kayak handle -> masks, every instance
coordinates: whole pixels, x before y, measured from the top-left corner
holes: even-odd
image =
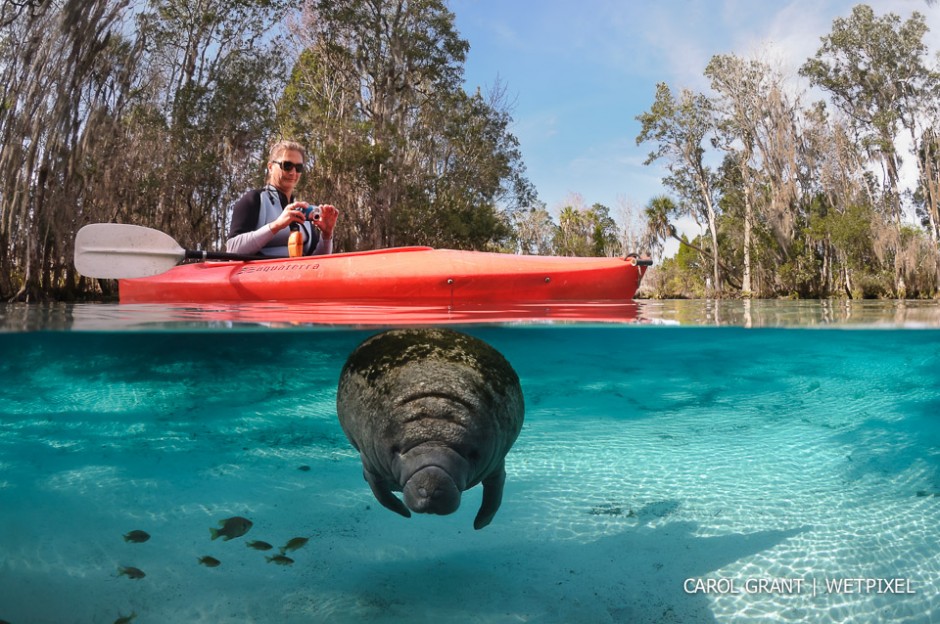
[[[631,253],[626,255],[625,260],[634,266],[642,266],[649,267],[653,265],[652,259],[648,258],[641,258],[635,253]]]

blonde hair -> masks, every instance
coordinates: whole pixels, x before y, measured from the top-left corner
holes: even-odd
[[[306,155],[304,147],[299,142],[288,140],[280,140],[272,145],[269,152],[269,162],[273,162],[280,155],[287,151],[299,151],[306,160]]]

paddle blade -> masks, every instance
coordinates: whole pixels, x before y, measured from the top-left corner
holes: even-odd
[[[117,279],[143,277],[160,274],[168,270],[185,258],[185,251],[172,237],[160,231],[144,227],[125,224],[102,224],[89,224],[79,230],[75,242],[74,264],[79,273],[87,277]]]

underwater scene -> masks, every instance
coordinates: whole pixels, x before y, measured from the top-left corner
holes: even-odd
[[[651,302],[585,319],[570,310],[502,318],[461,315],[440,320],[367,310],[354,322],[316,323],[310,309],[271,319],[269,310],[167,310],[121,306],[0,307],[0,621],[18,624],[193,622],[456,622],[460,623],[931,622],[940,620],[940,314],[935,304],[860,304]]]

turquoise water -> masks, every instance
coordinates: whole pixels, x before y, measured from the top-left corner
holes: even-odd
[[[457,325],[500,351],[519,373],[526,402],[526,425],[508,457],[504,502],[489,528],[472,530],[481,488],[469,490],[453,516],[403,518],[378,505],[361,475],[361,464],[335,419],[336,382],[348,353],[381,328],[206,320],[189,311],[118,307],[2,309],[6,330],[0,336],[0,620],[20,623],[108,623],[135,613],[134,623],[199,622],[928,622],[940,620],[940,345],[935,304],[860,306],[789,304],[753,306],[687,302],[641,304],[629,322],[595,324],[535,322]],[[260,539],[279,547],[297,535],[310,538],[288,567],[275,564],[245,542]],[[212,541],[208,529],[236,514],[254,522],[245,537]],[[125,542],[122,535],[137,528],[152,534],[146,543]],[[147,573],[137,581],[118,572],[129,565]],[[208,554],[222,563],[210,569],[197,561]]]

